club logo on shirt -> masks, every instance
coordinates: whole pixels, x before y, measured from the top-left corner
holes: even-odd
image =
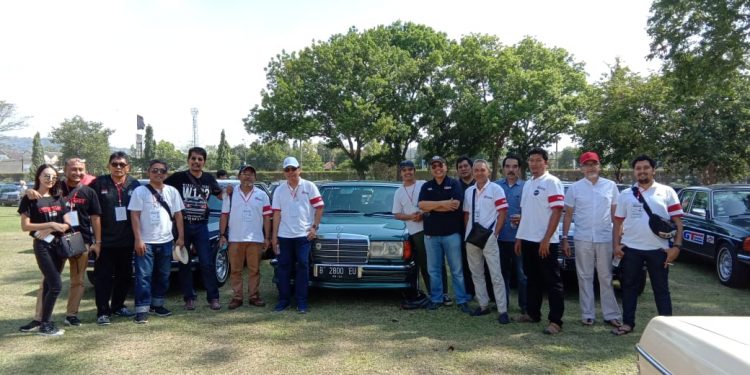
[[[534,196],[538,196],[540,192],[537,188],[536,190],[534,190],[533,194]]]

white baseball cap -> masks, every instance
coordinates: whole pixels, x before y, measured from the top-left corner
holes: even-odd
[[[189,258],[187,250],[184,246],[177,246],[175,245],[173,249],[173,259],[174,261],[178,261],[184,264],[188,264]]]
[[[283,162],[283,168],[292,167],[299,168],[300,165],[297,159],[294,157],[288,156],[290,157],[286,157]]]

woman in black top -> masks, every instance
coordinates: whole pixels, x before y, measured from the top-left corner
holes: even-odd
[[[70,226],[68,219],[64,215],[67,211],[57,179],[57,172],[53,166],[48,164],[43,164],[36,170],[34,188],[43,198],[33,201],[24,196],[21,200],[18,211],[21,216],[21,226],[23,231],[27,231],[34,238],[33,247],[37,263],[44,277],[42,306],[42,319],[39,329],[39,334],[52,336],[61,335],[64,331],[57,328],[51,320],[53,308],[62,286],[61,274],[65,259],[58,254],[59,238]]]

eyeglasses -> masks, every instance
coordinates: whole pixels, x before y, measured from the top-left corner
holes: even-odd
[[[113,162],[109,164],[114,168],[124,168],[128,166],[128,164],[119,162]]]
[[[299,168],[295,167],[286,167],[285,169],[284,167],[284,172],[293,172],[297,170]]]
[[[152,168],[151,170],[150,168],[150,173],[159,174],[165,174],[167,173],[167,169],[163,168]]]
[[[202,157],[191,157],[190,160],[193,161],[202,161],[205,159]]]
[[[54,181],[58,179],[57,175],[44,174],[40,176],[40,179],[44,179],[48,181]]]

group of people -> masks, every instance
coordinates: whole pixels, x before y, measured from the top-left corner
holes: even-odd
[[[406,223],[416,262],[429,296],[428,311],[455,303],[447,294],[446,260],[450,271],[456,306],[463,312],[476,316],[489,315],[491,299],[496,303],[500,325],[512,322],[508,314],[510,277],[515,270],[518,286],[519,322],[541,322],[542,294],[547,292],[550,306],[545,334],[561,332],[564,303],[558,253],[571,251],[567,238],[571,222],[576,222],[575,243],[582,325],[595,324],[593,277],[595,269],[599,277],[604,321],[614,327],[612,333],[622,335],[633,331],[639,280],[644,262],[651,278],[659,315],[671,315],[667,268],[678,255],[682,236],[681,209],[674,190],[654,181],[655,162],[645,155],[633,160],[636,183],[632,189],[619,193],[613,182],[600,176],[599,156],[590,151],[579,157],[584,177],[572,185],[566,196],[560,180],[547,171],[548,153],[536,147],[526,156],[532,179],[523,181],[520,174],[521,157],[510,155],[502,161],[504,179],[491,183],[489,162],[461,157],[457,163],[458,179],[449,177],[447,161],[438,155],[430,159],[431,181],[416,180],[414,163],[406,160],[399,165],[403,183],[394,196],[393,215]],[[109,155],[108,174],[94,178],[86,174],[85,160],[74,158],[64,161],[64,181],[58,181],[58,171],[48,163],[37,168],[33,189],[28,189],[19,206],[22,229],[33,237],[34,254],[43,276],[34,319],[19,330],[55,336],[63,333],[50,318],[62,285],[61,275],[66,259],[58,250],[64,232],[79,231],[88,251],[67,259],[70,265],[71,288],[64,324],[71,326],[82,325],[77,315],[84,288],[83,279],[91,251],[95,258],[95,289],[98,325],[110,325],[113,316],[127,317],[142,325],[151,315],[166,316],[173,314],[165,305],[172,259],[179,259],[179,278],[186,310],[196,310],[196,295],[187,249],[196,254],[209,309],[222,309],[208,233],[208,201],[211,194],[223,200],[219,230],[220,246],[228,245],[232,294],[228,308],[235,309],[244,304],[243,270],[249,268],[247,292],[249,306],[266,306],[259,293],[261,253],[270,246],[276,252],[278,300],[273,311],[284,311],[294,303],[299,313],[308,313],[309,254],[323,214],[324,202],[315,184],[300,177],[303,168],[295,157],[284,158],[283,169],[286,179],[274,192],[273,200],[255,188],[256,169],[248,164],[238,171],[239,184],[222,190],[214,176],[203,171],[207,155],[205,150],[197,146],[188,151],[188,169],[168,175],[168,163],[153,159],[148,166],[148,184],[142,185],[130,174],[130,159],[123,151]],[[653,234],[643,207],[643,199],[655,214],[672,219],[678,226],[674,244]],[[613,256],[622,259],[623,316],[611,288],[611,265]],[[135,311],[124,305],[135,269]],[[562,246],[556,232],[565,207]],[[479,305],[474,310],[468,305],[475,297]]]
[[[456,163],[457,179],[447,176],[448,166],[444,158],[436,156],[428,161],[433,179],[429,181],[416,180],[414,163],[407,160],[399,165],[403,183],[394,196],[393,211],[395,218],[405,221],[423,283],[429,294],[428,311],[452,305],[453,301],[446,293],[446,260],[451,275],[456,304],[460,310],[473,316],[490,314],[490,302],[494,297],[500,325],[512,322],[508,314],[510,276],[516,272],[520,314],[514,321],[522,323],[540,323],[543,294],[547,293],[549,304],[548,323],[542,332],[552,335],[560,333],[563,325],[564,303],[563,286],[558,258],[561,251],[568,257],[571,253],[569,238],[571,223],[575,222],[574,244],[582,325],[595,325],[594,273],[598,274],[603,321],[612,326],[611,333],[623,336],[634,329],[639,284],[645,263],[651,280],[659,315],[671,315],[672,311],[668,283],[668,267],[679,254],[682,236],[682,210],[674,189],[654,181],[656,162],[644,154],[632,161],[636,184],[621,193],[613,181],[600,176],[601,168],[599,156],[593,152],[585,152],[578,158],[584,177],[571,185],[566,194],[560,180],[548,172],[548,153],[540,148],[532,148],[526,158],[532,179],[524,181],[519,174],[521,162],[520,156],[509,155],[502,161],[503,179],[491,183],[489,162],[461,157]],[[673,222],[676,228],[672,241],[657,235],[651,227],[645,204],[653,213]],[[623,311],[619,308],[612,286],[612,262],[620,262]],[[480,306],[472,310],[468,303],[475,298]],[[563,232],[560,239],[557,228],[562,218]]]

